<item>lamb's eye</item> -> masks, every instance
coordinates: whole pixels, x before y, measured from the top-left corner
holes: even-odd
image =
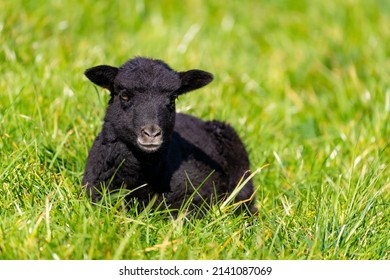
[[[130,96],[127,92],[123,91],[121,92],[120,92],[119,96],[121,100],[121,101],[126,102],[128,102],[130,98]]]

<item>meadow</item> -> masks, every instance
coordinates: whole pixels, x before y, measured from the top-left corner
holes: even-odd
[[[303,1],[288,0],[208,1],[91,1],[87,0],[53,1],[0,1],[0,259],[319,259],[390,259],[390,2],[385,0]],[[176,220],[166,219],[166,213],[147,209],[141,212],[123,207],[123,201],[97,206],[92,205],[82,189],[81,180],[88,151],[102,124],[109,93],[92,85],[83,75],[84,69],[101,64],[119,65],[137,55],[162,59],[179,71],[196,68],[212,72],[216,78],[208,87],[181,97],[177,104],[178,110],[206,119],[218,119],[230,123],[242,138],[250,156],[252,171],[259,170],[253,177],[257,193],[258,217],[232,214],[228,205],[210,212],[202,219],[188,219],[182,214]]]

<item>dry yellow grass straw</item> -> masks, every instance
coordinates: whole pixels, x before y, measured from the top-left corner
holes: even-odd
[[[261,167],[257,168],[254,172],[252,172],[250,176],[248,176],[244,181],[245,173],[242,177],[234,190],[223,202],[220,207],[220,211],[222,211],[222,212],[228,208],[229,208],[230,205],[235,205],[231,203],[238,194],[249,181],[256,175],[261,172],[264,168],[268,166],[268,164],[266,164]],[[239,202],[237,203],[243,203],[243,201]],[[249,198],[252,199],[252,198],[253,197]]]

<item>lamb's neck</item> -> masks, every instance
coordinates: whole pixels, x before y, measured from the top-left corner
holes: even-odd
[[[165,156],[165,152],[160,152],[149,154],[144,153],[139,151],[134,151],[134,155],[137,159],[141,167],[145,170],[152,172],[156,172],[160,170],[164,161]]]
[[[160,193],[167,192],[170,190],[169,184],[169,180],[167,180],[166,168],[165,164],[166,160],[165,161],[166,154],[162,152],[159,154],[154,154],[156,153],[150,154],[142,155],[142,157],[138,159],[140,165],[140,169],[144,177],[148,184],[156,193]]]

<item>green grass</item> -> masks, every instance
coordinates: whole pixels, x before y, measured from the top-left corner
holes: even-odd
[[[103,1],[0,1],[0,259],[390,259],[390,254],[390,22],[390,2],[357,0],[339,1],[195,1]],[[211,211],[204,219],[187,221],[181,216],[176,220],[166,219],[164,213],[153,211],[136,213],[134,209],[124,210],[120,201],[110,206],[92,206],[80,186],[87,154],[94,138],[100,129],[108,94],[92,86],[82,74],[86,68],[100,64],[119,65],[136,54],[162,59],[178,70],[197,68],[212,72],[216,78],[208,87],[179,98],[178,109],[205,119],[215,118],[229,122],[237,129],[250,154],[252,170],[264,167],[254,178],[260,214],[258,218],[250,218],[225,212]]]

